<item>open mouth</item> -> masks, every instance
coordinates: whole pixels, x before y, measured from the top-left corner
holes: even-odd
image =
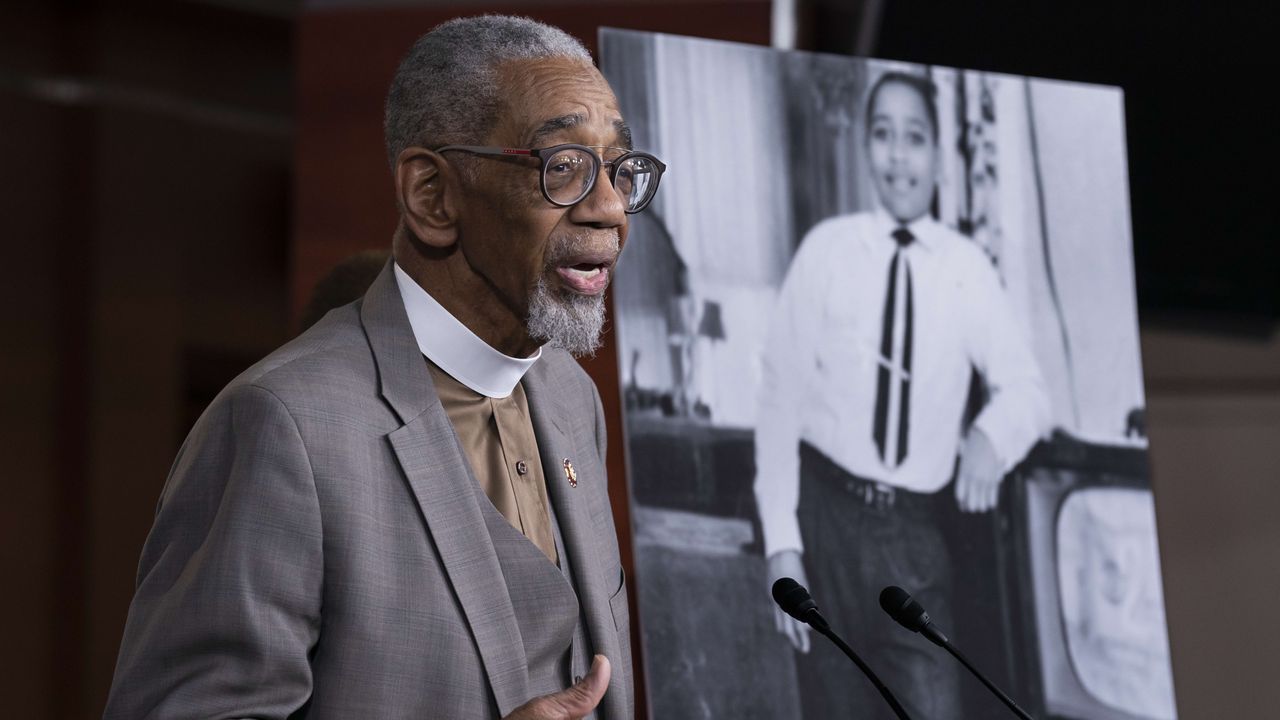
[[[888,188],[900,193],[908,192],[914,189],[918,183],[914,177],[891,173],[884,176],[885,184]]]
[[[603,292],[608,285],[612,261],[604,260],[584,259],[576,263],[556,266],[556,271],[566,286],[573,291],[585,295],[597,295]]]

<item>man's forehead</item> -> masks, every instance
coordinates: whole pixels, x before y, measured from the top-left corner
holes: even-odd
[[[585,113],[576,112],[547,119],[538,124],[529,136],[527,141],[533,146],[542,145],[567,132],[586,126],[592,122]],[[612,130],[614,139],[609,142],[620,147],[631,148],[631,130],[624,120],[616,114],[604,119]]]
[[[572,58],[543,58],[506,62],[499,67],[499,76],[504,84],[505,110],[506,119],[525,142],[538,143],[557,137],[585,133],[608,136],[609,142],[630,142],[630,131],[622,117],[612,90],[599,72],[590,63]]]

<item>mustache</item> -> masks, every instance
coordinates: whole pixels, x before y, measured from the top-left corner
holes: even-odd
[[[587,230],[559,236],[552,239],[547,250],[545,263],[547,268],[559,267],[567,260],[587,255],[608,254],[612,257],[616,257],[620,251],[621,243],[619,232],[615,229]]]

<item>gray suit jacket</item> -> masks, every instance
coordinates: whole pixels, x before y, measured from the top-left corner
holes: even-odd
[[[481,513],[473,476],[431,382],[388,265],[362,301],[333,311],[316,326],[242,374],[221,393],[196,424],[175,460],[144,550],[106,713],[110,718],[494,718],[529,700],[527,664],[512,603]],[[605,429],[598,394],[589,378],[565,352],[547,350],[524,380],[548,484],[594,649],[610,658],[614,672],[598,713],[609,720],[632,718],[633,707],[627,600],[605,478]],[[562,465],[567,457],[577,469],[578,486],[570,487]]]

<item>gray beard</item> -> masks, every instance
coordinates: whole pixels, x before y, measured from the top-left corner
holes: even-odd
[[[529,311],[526,327],[531,338],[564,349],[576,357],[592,356],[601,345],[601,335],[605,319],[605,308],[604,295],[589,296],[568,292],[557,294],[548,285],[544,277],[540,277],[529,299]]]

